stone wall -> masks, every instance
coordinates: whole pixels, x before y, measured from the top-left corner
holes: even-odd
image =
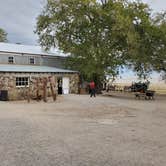
[[[37,89],[39,89],[39,93],[42,97],[43,95],[43,88],[45,78],[47,81],[47,96],[50,96],[51,94],[51,89],[50,82],[52,83],[54,91],[55,92],[57,93],[58,88],[57,85],[57,79],[60,77],[69,77],[70,81],[69,87],[70,89],[70,93],[74,93],[76,94],[78,93],[79,81],[79,76],[77,73],[71,74],[65,74],[61,73],[57,74],[53,73],[0,73],[0,90],[7,90],[8,92],[9,101],[10,100],[20,100],[27,99],[28,93],[29,93],[31,98],[35,98],[37,95]],[[29,77],[29,87],[16,87],[16,77]]]

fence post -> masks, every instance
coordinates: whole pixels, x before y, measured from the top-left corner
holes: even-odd
[[[47,102],[47,78],[43,78],[43,101],[46,102]]]

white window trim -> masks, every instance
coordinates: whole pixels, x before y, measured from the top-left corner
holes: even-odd
[[[28,85],[27,86],[25,85],[16,85],[16,88],[23,88],[27,87],[28,89],[30,82],[30,77],[23,76],[20,76],[16,77],[16,79],[19,78],[28,78]],[[17,80],[15,80],[15,81],[16,81]]]
[[[33,65],[37,64],[35,62],[35,57],[29,57],[29,64]],[[34,59],[34,63],[31,63],[30,59],[33,58]]]
[[[15,64],[15,57],[13,56],[9,56],[8,59],[8,64]],[[12,57],[13,57],[13,63],[9,62],[9,58]]]

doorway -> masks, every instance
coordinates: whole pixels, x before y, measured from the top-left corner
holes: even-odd
[[[62,77],[61,77],[57,79],[58,87],[58,93],[60,96],[63,92],[62,87]]]
[[[64,94],[69,94],[69,78],[67,77],[63,77],[62,82],[63,95]]]

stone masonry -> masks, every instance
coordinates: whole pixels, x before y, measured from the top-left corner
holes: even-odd
[[[35,98],[37,89],[39,90],[39,93],[42,97],[43,93],[43,82],[45,78],[47,81],[47,96],[50,96],[51,94],[50,82],[52,83],[54,91],[57,93],[58,88],[57,85],[57,79],[60,77],[69,77],[70,81],[69,86],[70,92],[68,93],[73,93],[77,94],[78,93],[79,81],[79,77],[78,73],[71,74],[57,73],[1,73],[0,76],[0,90],[7,90],[8,92],[8,96],[9,100],[20,100],[27,99],[28,92],[31,98]],[[16,87],[16,77],[29,77],[29,86],[27,87]]]

